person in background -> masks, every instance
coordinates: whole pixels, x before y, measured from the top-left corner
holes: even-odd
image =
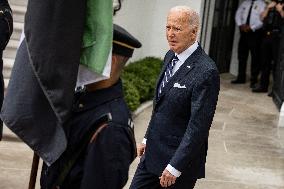
[[[153,109],[151,119],[143,141],[138,148],[138,155],[142,156],[130,187],[132,189],[149,189],[170,187],[176,189],[190,189],[194,188],[197,179],[205,177],[205,166],[208,144],[208,139],[209,131],[215,112],[220,86],[220,80],[218,71],[214,61],[204,52],[197,41],[197,36],[199,28],[199,14],[187,6],[178,6],[172,8],[169,12],[167,19],[166,32],[167,39],[170,49],[166,54],[164,60],[164,65],[160,75],[156,89],[156,93],[153,104]]]
[[[246,81],[246,74],[247,60],[250,51],[251,57],[250,82],[250,88],[254,88],[258,80],[258,76],[260,71],[260,60],[259,56],[260,50],[261,34],[262,22],[260,16],[264,10],[266,6],[264,0],[244,0],[238,8],[236,13],[235,18],[236,23],[239,28],[240,32],[240,37],[238,47],[238,74],[236,79],[231,81],[232,84],[244,84]]]
[[[268,92],[270,73],[275,67],[278,60],[279,48],[279,44],[281,36],[281,29],[284,23],[284,2],[279,0],[274,0],[270,2],[261,16],[263,21],[263,35],[261,47],[261,51],[260,55],[261,57],[261,74],[260,83],[257,87],[252,89],[252,92],[260,93],[261,92]]]
[[[12,11],[7,0],[0,0],[0,109],[1,109],[4,97],[4,88],[3,69],[3,52],[9,40],[13,30],[13,26]],[[3,123],[1,119],[0,121],[0,140],[2,139],[3,125]]]
[[[133,126],[130,112],[123,97],[122,83],[120,79],[120,75],[125,64],[132,55],[135,48],[141,48],[141,43],[123,28],[114,24],[111,73],[109,79],[103,80],[85,85],[81,90],[76,92],[71,118],[65,125],[65,130],[68,141],[68,145],[67,149],[59,159],[51,166],[43,165],[41,177],[41,189],[52,189],[56,187],[63,189],[121,189],[127,183],[129,166],[136,156],[136,145],[134,137]],[[106,115],[109,117],[102,123],[96,123],[97,120]],[[88,137],[92,129],[96,132]],[[81,143],[85,141],[88,143]]]

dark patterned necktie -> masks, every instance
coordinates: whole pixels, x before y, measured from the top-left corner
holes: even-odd
[[[175,65],[178,61],[179,60],[177,56],[175,56],[172,60],[167,66],[165,73],[164,71],[164,76],[162,81],[161,82],[159,88],[158,95],[159,97],[161,93],[166,84],[172,76],[173,74],[173,69]]]
[[[252,0],[250,8],[248,14],[246,21],[246,24],[249,25],[250,25],[250,20],[252,8],[255,0]]]

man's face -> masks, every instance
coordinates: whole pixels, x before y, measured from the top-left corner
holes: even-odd
[[[173,11],[171,12],[170,12],[167,19],[166,32],[167,39],[170,49],[174,51],[175,53],[179,54],[185,50],[191,45],[195,42],[196,38],[197,29],[196,29],[189,25],[188,15],[186,13],[178,11]]]

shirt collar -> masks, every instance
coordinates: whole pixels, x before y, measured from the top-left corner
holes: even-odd
[[[179,54],[175,53],[175,54],[182,63],[184,63],[189,56],[198,48],[198,43],[196,40],[193,44],[181,53]]]

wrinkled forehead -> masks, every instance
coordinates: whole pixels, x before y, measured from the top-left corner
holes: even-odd
[[[188,24],[189,22],[189,13],[184,11],[178,10],[174,10],[176,11],[170,11],[167,17],[167,24]]]

